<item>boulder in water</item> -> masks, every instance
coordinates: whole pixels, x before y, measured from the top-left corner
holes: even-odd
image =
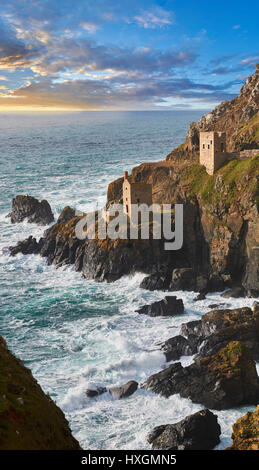
[[[10,256],[14,256],[19,253],[26,254],[24,255],[31,254],[39,254],[45,239],[41,238],[40,239],[38,243],[37,240],[31,236],[26,239],[17,243],[17,245],[9,247],[10,255]]]
[[[136,311],[140,314],[145,314],[153,317],[158,316],[170,316],[182,314],[184,311],[184,307],[182,299],[179,299],[175,296],[166,296],[163,300],[155,302],[149,305],[145,305]]]
[[[148,436],[148,442],[152,444],[153,449],[164,450],[212,450],[220,441],[219,437],[222,432],[217,420],[217,416],[207,409],[204,409],[185,418],[178,423],[159,426],[153,429]]]
[[[12,211],[8,215],[11,219],[11,223],[19,223],[25,220],[31,223],[35,223],[41,225],[47,225],[54,221],[54,217],[49,203],[45,200],[40,201],[32,196],[17,195],[12,201]]]
[[[92,398],[100,395],[108,391],[107,390],[105,387],[98,387],[95,389],[87,389],[86,391],[86,395],[90,398]]]
[[[113,398],[118,399],[120,399],[128,397],[134,393],[137,389],[138,387],[138,383],[135,381],[132,380],[119,387],[113,387],[109,389],[109,391]]]

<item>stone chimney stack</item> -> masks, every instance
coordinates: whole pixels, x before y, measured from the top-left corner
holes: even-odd
[[[124,181],[128,180],[128,171],[124,171]]]

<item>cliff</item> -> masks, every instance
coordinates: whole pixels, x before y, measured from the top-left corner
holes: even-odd
[[[259,148],[259,115],[258,111],[259,107],[259,64],[257,64],[254,74],[248,77],[238,96],[231,101],[227,101],[223,102],[212,111],[205,115],[196,123],[191,123],[186,136],[186,141],[166,157],[169,159],[189,157],[191,155],[194,159],[199,149],[199,131],[225,131],[227,140],[227,150],[230,152],[247,149],[255,148]]]
[[[8,350],[5,340],[0,336],[0,450],[80,450],[79,444],[72,435],[66,419],[63,413],[55,404],[49,396],[45,395],[38,383],[33,377],[29,369]]]
[[[172,278],[178,277],[177,285],[179,289],[200,290],[219,290],[232,285],[243,285],[248,295],[259,295],[259,143],[258,127],[259,93],[259,67],[257,66],[255,73],[248,78],[238,97],[231,101],[222,103],[198,122],[191,124],[185,142],[168,156],[166,160],[153,163],[146,163],[134,168],[128,179],[132,182],[142,182],[152,184],[154,203],[184,204],[184,243],[182,249],[177,251],[164,251],[164,240],[78,240],[75,236],[75,226],[79,219],[71,211],[71,218],[61,217],[57,223],[46,231],[43,239],[34,251],[46,257],[49,264],[53,262],[58,266],[65,264],[74,264],[77,271],[81,271],[85,277],[102,281],[114,281],[123,275],[141,271],[151,276],[143,285],[147,288],[175,289],[176,283],[172,283]],[[198,163],[199,130],[225,130],[227,134],[228,151],[254,147],[258,148],[258,155],[245,160],[232,160],[211,176],[206,173],[205,168]],[[107,196],[107,206],[122,199],[122,177],[109,184]],[[33,248],[31,239],[28,249],[29,253]],[[189,269],[188,282],[183,279]],[[26,252],[26,246],[22,246],[23,252]]]

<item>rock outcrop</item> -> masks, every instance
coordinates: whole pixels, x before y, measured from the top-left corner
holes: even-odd
[[[57,224],[64,224],[68,222],[73,218],[76,216],[76,210],[70,207],[71,206],[66,206],[62,211],[57,220]]]
[[[255,450],[259,451],[259,407],[258,405],[256,411],[252,412],[247,412],[243,417],[239,418],[233,426],[232,441],[233,439],[232,445],[227,450]]]
[[[129,381],[125,384],[121,386],[117,387],[111,387],[109,390],[110,393],[114,399],[119,399],[126,398],[132,395],[138,388],[138,384],[136,381],[132,380],[130,381]]]
[[[88,388],[86,391],[86,395],[90,398],[94,398],[98,396],[102,395],[102,394],[107,392],[107,388],[105,387],[98,387],[94,389],[92,388]]]
[[[226,346],[231,341],[241,341],[244,345],[250,349],[254,359],[259,361],[259,309],[255,303],[253,311],[247,307],[235,309],[231,309],[213,310],[202,316],[201,320],[199,320],[183,323],[180,331],[180,335],[169,339],[162,345],[162,349],[166,355],[167,361],[177,360],[183,355],[190,355],[197,354],[200,356],[206,356],[217,353],[221,348]]]
[[[0,450],[80,450],[79,444],[72,435],[66,419],[63,413],[56,405],[50,397],[44,394],[41,388],[32,375],[30,370],[8,350],[6,343],[2,337],[0,337]]]
[[[217,420],[217,416],[207,409],[204,409],[185,418],[181,421],[177,423],[158,426],[153,429],[149,434],[147,439],[149,443],[151,443],[153,449],[164,450],[212,450],[220,441],[219,437],[221,433],[221,430]]]
[[[159,316],[170,316],[182,314],[184,311],[184,305],[182,299],[179,299],[175,296],[166,296],[163,300],[155,302],[149,305],[143,305],[140,309],[136,310],[139,314],[144,314],[148,315],[152,317]]]
[[[37,242],[37,240],[33,237],[31,236],[26,239],[17,243],[17,245],[9,247],[10,255],[14,256],[19,253],[26,254],[39,254],[43,245],[43,238],[40,238],[39,242]]]
[[[18,223],[26,220],[31,223],[35,223],[41,225],[47,225],[54,221],[54,217],[51,208],[49,204],[46,200],[42,200],[41,202],[37,199],[31,196],[17,195],[12,201],[12,212],[8,215],[11,219],[11,223]]]
[[[232,289],[227,290],[227,291],[222,294],[221,293],[221,297],[228,298],[235,298],[244,297],[245,295],[245,291],[243,287],[242,286],[240,287],[236,287]]]
[[[149,377],[144,384],[143,387],[161,395],[167,397],[179,393],[181,397],[190,398],[193,402],[201,404],[208,408],[220,410],[247,404],[257,405],[259,398],[259,379],[256,371],[256,367],[249,350],[242,343],[233,341],[213,356],[196,359],[194,363],[184,368],[179,362],[173,364],[169,367]]]

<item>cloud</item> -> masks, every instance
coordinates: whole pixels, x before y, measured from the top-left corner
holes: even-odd
[[[15,103],[15,106],[48,107],[53,107],[67,109],[105,109],[109,110],[116,109],[154,109],[167,103],[169,98],[176,98],[180,100],[187,100],[187,102],[213,103],[228,99],[232,99],[235,95],[224,91],[232,86],[232,81],[218,86],[201,83],[197,83],[188,79],[173,79],[169,76],[152,77],[148,78],[144,75],[137,75],[133,78],[131,74],[125,74],[119,77],[113,76],[109,78],[97,80],[90,79],[70,80],[55,83],[49,78],[42,77],[38,82],[32,82],[6,95],[4,100],[1,101],[3,105]]]
[[[25,35],[20,27],[18,32],[19,38],[10,36],[1,36],[0,45],[0,68],[20,68],[29,67],[35,73],[41,75],[55,74],[74,71],[78,69],[85,72],[103,71],[112,69],[118,71],[139,71],[148,73],[167,72],[175,68],[191,64],[197,59],[197,53],[190,48],[183,50],[168,50],[162,51],[158,49],[152,49],[144,46],[139,48],[122,47],[111,45],[107,46],[99,44],[95,41],[86,37],[75,37],[57,36],[55,32],[44,32],[41,30],[27,31]]]
[[[246,58],[242,60],[241,60],[240,64],[247,65],[249,65],[254,66],[257,62],[259,59],[259,54],[258,56],[250,57]]]
[[[231,28],[235,30],[241,29],[239,28],[242,27],[238,24],[235,25]]]
[[[0,23],[0,68],[5,68],[26,67],[33,63],[36,57],[38,57],[40,53],[40,47],[35,47],[31,44],[29,47],[20,39],[15,35],[16,31],[12,28],[7,28],[4,24]]]
[[[70,9],[73,2],[66,0],[62,3],[62,16],[59,2],[34,0],[29,3],[16,0],[9,2],[2,0],[6,4],[7,12],[3,17],[5,22],[0,23],[0,68],[15,71],[10,82],[15,84],[11,90],[2,88],[1,99],[2,106],[74,109],[153,109],[162,106],[170,106],[177,101],[187,107],[193,103],[214,103],[233,98],[232,88],[240,84],[240,80],[228,81],[221,80],[219,85],[210,74],[223,76],[236,70],[231,64],[234,56],[223,56],[210,63],[206,72],[207,78],[199,79],[189,79],[190,73],[195,77],[200,76],[199,56],[206,30],[203,30],[189,38],[183,37],[173,47],[161,48],[148,37],[157,38],[157,31],[146,34],[144,30],[160,30],[176,23],[173,14],[161,8],[155,8],[142,11],[131,9],[132,13],[128,23],[135,23],[134,33],[142,41],[109,43],[105,38],[104,21],[112,21],[117,29],[119,18],[125,20],[124,7],[114,15],[114,11],[105,8],[105,1],[98,17],[93,7],[86,13],[86,2],[80,2],[81,8]],[[239,64],[235,68],[242,70],[249,65]],[[254,53],[250,52],[251,57],[243,60],[254,59]],[[98,31],[102,27],[98,42]]]
[[[166,11],[161,8],[156,8],[153,12],[149,11],[143,11],[141,14],[134,16],[134,20],[136,21],[138,25],[145,28],[146,29],[152,29],[161,28],[174,24],[174,21],[172,13]]]
[[[85,22],[81,22],[80,25],[82,28],[91,34],[95,33],[99,27],[98,25],[93,23],[84,21]]]
[[[210,71],[210,74],[214,76],[224,75],[231,74],[238,72],[240,72],[241,68],[240,66],[235,67],[233,66],[228,66],[230,67],[225,66],[222,66],[215,68]]]
[[[259,60],[259,56],[255,56],[247,57],[241,60],[241,56],[236,54],[234,55],[225,55],[219,56],[211,60],[207,67],[204,71],[204,75],[220,76],[237,73],[237,78],[243,77],[246,75],[244,70],[255,66],[257,61]]]

